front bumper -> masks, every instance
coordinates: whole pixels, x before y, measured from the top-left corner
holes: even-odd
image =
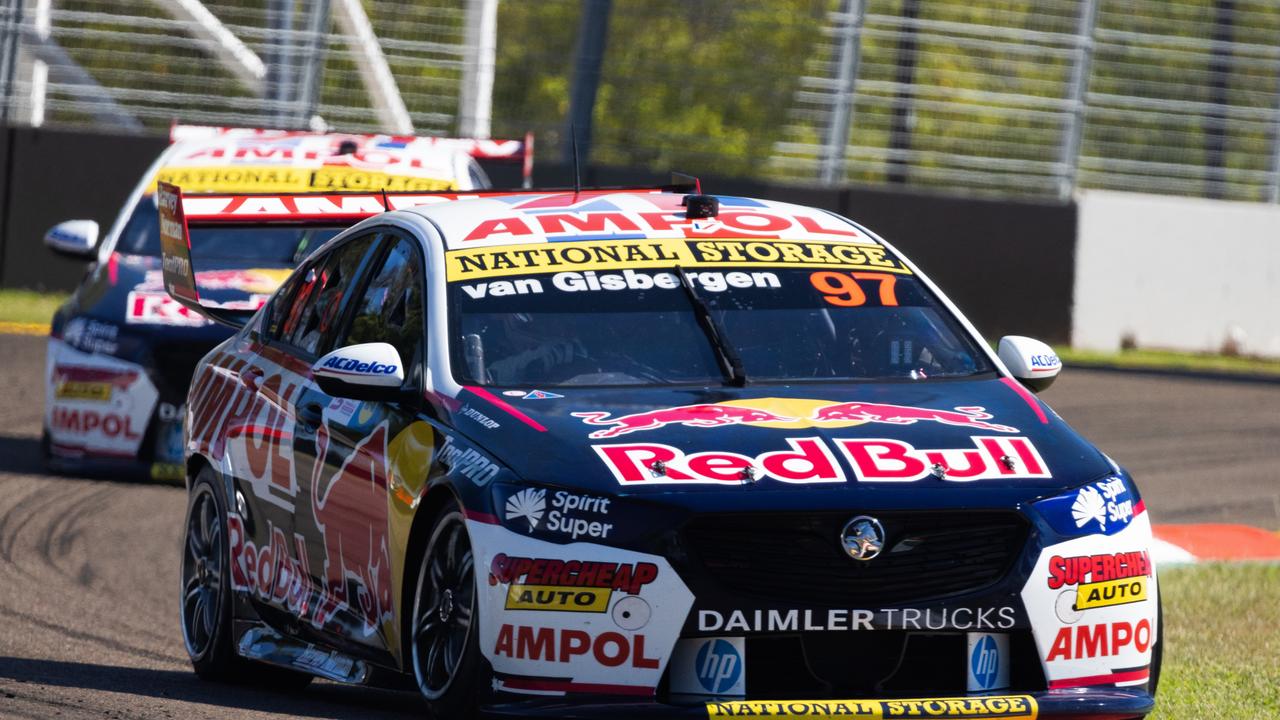
[[[947,704],[938,699],[931,703],[893,705],[891,699],[851,701],[836,699],[817,701],[795,700],[776,700],[674,704],[654,702],[617,702],[581,700],[569,704],[564,699],[523,701],[490,705],[482,708],[482,716],[496,718],[544,717],[586,720],[594,718],[621,720],[632,718],[708,718],[723,717],[780,718],[963,718],[970,720],[977,718],[1070,718],[1076,720],[1122,720],[1142,717],[1154,709],[1154,698],[1143,689],[1080,688],[1076,689],[1052,690],[1015,696],[969,696],[973,698],[988,697],[1008,697],[1029,698],[1034,702],[1029,712],[994,709],[991,713],[970,708],[957,713],[944,711]]]

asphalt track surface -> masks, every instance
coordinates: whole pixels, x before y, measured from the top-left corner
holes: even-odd
[[[186,496],[181,488],[144,483],[45,476],[37,447],[43,407],[44,338],[0,335],[0,718],[404,718],[424,715],[414,694],[354,688],[318,681],[297,694],[205,683],[192,676],[182,645],[177,605],[179,537]],[[1044,397],[1066,419],[1136,475],[1155,523],[1240,522],[1275,530],[1280,528],[1280,383],[1251,383],[1069,369]]]

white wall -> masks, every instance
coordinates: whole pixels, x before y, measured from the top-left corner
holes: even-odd
[[[1133,335],[1139,347],[1217,352],[1233,333],[1246,353],[1280,357],[1280,206],[1274,205],[1086,190],[1077,195],[1079,207],[1072,345],[1078,349],[1117,350],[1125,334]]]

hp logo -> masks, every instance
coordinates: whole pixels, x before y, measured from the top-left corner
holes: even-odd
[[[743,663],[738,651],[730,642],[717,638],[704,643],[696,655],[694,668],[696,676],[701,686],[710,694],[719,695],[731,690],[737,683],[742,673]]]
[[[974,644],[971,652],[970,663],[973,678],[978,686],[976,690],[988,690],[996,687],[999,674],[1000,652],[994,639],[989,635],[985,635],[978,642]]]

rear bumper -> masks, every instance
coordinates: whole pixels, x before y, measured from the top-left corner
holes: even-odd
[[[986,718],[1058,718],[1078,720],[1124,720],[1143,717],[1154,708],[1154,698],[1143,689],[1103,688],[1079,688],[1047,691],[1015,696],[986,696],[1031,698],[1035,702],[1030,712],[1010,711],[1006,705],[993,704],[990,710],[946,711],[939,698],[932,703],[890,705],[890,699],[843,703],[838,699],[818,701],[782,700],[684,704],[593,701],[570,703],[563,699],[533,700],[491,705],[482,709],[482,716],[494,718],[543,717],[585,720],[599,718],[622,720],[629,718],[689,718],[750,717],[758,720],[770,718],[963,718],[967,720]],[[970,696],[968,700],[978,700],[984,696]]]
[[[154,462],[137,457],[116,457],[97,455],[90,453],[60,454],[55,447],[48,459],[48,466],[51,471],[71,475],[118,480],[142,481],[146,480],[177,483],[185,480],[185,469],[181,463],[170,463]]]

